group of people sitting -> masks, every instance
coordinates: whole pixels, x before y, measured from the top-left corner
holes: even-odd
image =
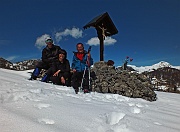
[[[68,59],[67,58],[67,54],[66,50],[62,49],[58,46],[53,44],[53,40],[49,37],[47,37],[45,41],[47,45],[42,51],[42,59],[36,66],[31,76],[30,80],[36,80],[40,73],[42,69],[45,69],[46,71],[45,75],[42,77],[41,81],[43,82],[47,82],[51,81],[54,84],[68,86],[72,86],[75,90],[76,94],[77,92],[78,94],[80,85],[82,85],[82,90],[86,93],[90,91],[89,84],[88,72],[88,68],[93,64],[93,60],[90,53],[85,50],[84,49],[84,45],[81,43],[76,44],[77,52],[74,52],[73,58],[72,61],[72,65],[70,68],[70,63]],[[83,84],[82,82],[83,79]]]

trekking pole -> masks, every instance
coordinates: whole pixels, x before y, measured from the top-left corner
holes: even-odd
[[[83,87],[82,87],[84,80],[86,72],[86,66],[83,73],[82,81],[81,79],[80,91],[82,91]],[[89,89],[90,87],[90,71],[89,69],[90,65],[90,61],[89,63],[90,59],[89,61],[90,58],[88,56],[86,62],[88,66],[89,76]],[[88,51],[89,54],[91,50],[91,46],[89,46]]]
[[[88,69],[89,79],[88,77],[89,81],[88,79],[89,83],[89,91],[91,87],[90,78],[90,57],[87,57],[87,61]],[[91,49],[91,45],[88,50],[88,53],[90,53]]]
[[[83,83],[86,70],[86,66],[85,69],[83,73],[83,76],[81,81],[80,90],[78,91],[82,91],[83,87],[82,88]]]
[[[89,91],[91,87],[90,77],[90,66],[88,72],[89,70]]]

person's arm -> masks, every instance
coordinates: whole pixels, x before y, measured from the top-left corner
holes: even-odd
[[[89,60],[90,64],[90,66],[93,65],[93,60],[90,53],[88,53],[87,56]]]
[[[51,57],[48,59],[52,62],[58,62],[59,55],[59,51],[62,50],[60,47],[55,45],[53,48],[53,52],[55,53],[52,53]],[[54,50],[55,50],[55,51],[54,52]]]
[[[72,60],[72,64],[71,67],[74,73],[75,72],[76,72],[75,66],[76,62],[75,55],[74,55]]]
[[[64,72],[70,72],[70,65],[68,60],[66,60],[64,64],[65,66],[65,68],[60,71]]]
[[[57,67],[58,63],[57,65],[58,62],[53,62],[52,64],[52,68],[53,76],[58,76],[59,72],[60,72]]]
[[[93,60],[94,59],[90,58],[90,65],[93,65]]]
[[[52,75],[54,76],[58,76],[58,75],[61,71],[62,70],[58,70]]]
[[[43,49],[42,54],[42,61],[46,63],[51,63],[55,61],[56,59],[57,61],[58,56],[56,55],[57,56],[48,55],[45,49]]]
[[[86,54],[83,60],[83,64],[84,62],[88,67],[88,63],[89,61],[89,66],[93,65],[93,60],[89,52],[88,54]]]
[[[50,63],[49,62],[46,51],[44,50],[46,49],[43,49],[42,54],[42,61],[46,63]]]

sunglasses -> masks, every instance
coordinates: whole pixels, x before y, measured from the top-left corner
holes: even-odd
[[[51,39],[49,39],[44,42],[48,43],[50,42],[53,43],[53,40]]]

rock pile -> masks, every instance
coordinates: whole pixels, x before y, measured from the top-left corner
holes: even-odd
[[[129,97],[136,98],[142,98],[149,101],[154,101],[158,98],[156,98],[156,94],[152,89],[152,85],[147,77],[142,74],[139,74],[135,72],[131,72],[126,70],[117,69],[113,66],[109,66],[108,67],[107,62],[101,61],[100,62],[96,62],[91,70],[94,75],[92,78],[92,91],[94,91],[102,93],[111,93],[118,94]]]

